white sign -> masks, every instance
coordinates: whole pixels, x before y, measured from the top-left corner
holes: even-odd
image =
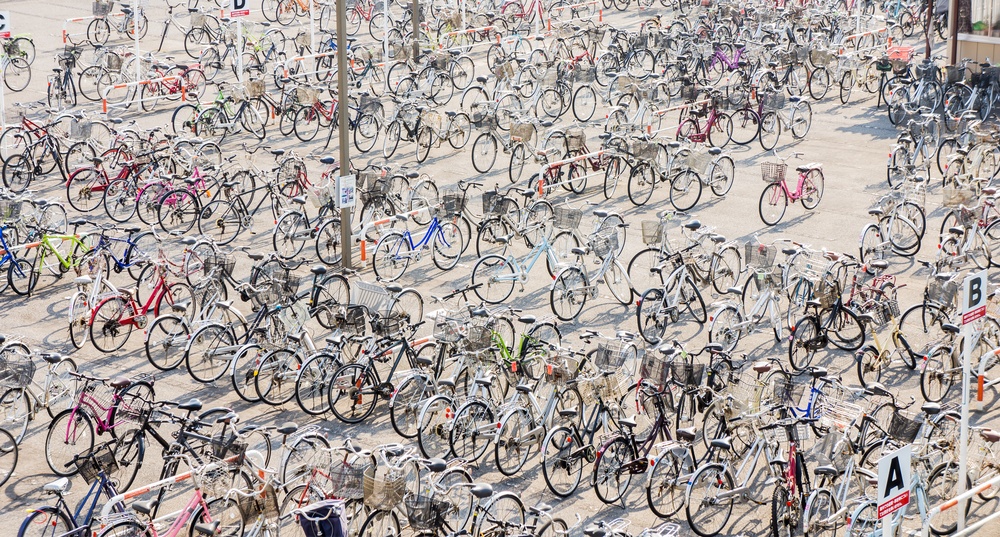
[[[247,16],[251,13],[250,12],[248,5],[249,0],[230,0],[230,18],[237,18]]]
[[[356,206],[357,191],[356,186],[356,175],[337,177],[337,208],[341,209],[346,208],[352,208]]]
[[[11,38],[11,30],[10,15],[8,11],[0,11],[0,38]]]
[[[883,457],[878,461],[878,481],[877,514],[880,519],[888,516],[909,503],[911,470],[911,446],[907,445]]]
[[[972,322],[985,316],[985,312],[987,299],[987,271],[983,270],[977,273],[973,274],[966,277],[963,283],[962,304],[962,324],[967,324]]]

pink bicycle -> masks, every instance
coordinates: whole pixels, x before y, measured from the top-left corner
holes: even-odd
[[[136,471],[143,451],[133,432],[140,427],[149,411],[154,398],[153,383],[148,380],[111,379],[95,377],[75,372],[68,373],[84,382],[72,407],[57,414],[49,426],[45,444],[45,457],[50,468],[56,475],[65,476],[75,475],[77,468],[71,464],[79,454],[88,452],[94,448],[96,435],[102,435],[107,432],[119,440],[115,455],[119,466],[131,463]],[[127,489],[135,475],[134,470],[127,482],[120,483],[121,487]]]
[[[808,210],[815,209],[820,202],[824,191],[824,177],[821,163],[811,163],[796,167],[798,177],[796,189],[792,191],[788,188],[785,177],[787,166],[786,161],[790,158],[797,158],[803,154],[797,152],[788,157],[783,158],[773,151],[774,156],[782,162],[766,162],[761,164],[762,178],[768,184],[761,195],[759,203],[759,214],[763,222],[770,227],[781,221],[789,203],[801,200],[803,207]]]

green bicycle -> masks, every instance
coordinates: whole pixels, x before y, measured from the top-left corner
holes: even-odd
[[[73,227],[73,232],[65,234],[46,233],[36,242],[23,245],[24,250],[34,250],[34,258],[24,255],[9,266],[7,275],[10,288],[17,294],[23,296],[29,295],[35,289],[44,269],[58,279],[71,270],[75,270],[78,276],[93,276],[99,271],[104,271],[107,278],[108,265],[102,256],[89,258],[85,255],[92,249],[85,241],[87,236],[82,237],[76,233],[79,226],[88,222],[78,218],[67,223]]]

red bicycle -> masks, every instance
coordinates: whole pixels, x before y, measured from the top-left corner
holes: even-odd
[[[692,143],[708,143],[715,147],[725,147],[732,138],[733,126],[730,116],[722,111],[726,101],[722,93],[713,91],[711,95],[711,103],[700,107],[692,107],[689,111],[688,116],[679,125],[676,134],[676,140]],[[700,119],[704,117],[704,125]]]
[[[118,295],[106,298],[98,303],[94,309],[90,319],[90,337],[96,348],[105,353],[113,352],[121,348],[129,338],[134,328],[145,329],[149,320],[147,316],[151,309],[154,317],[159,316],[161,311],[168,308],[174,311],[178,311],[191,321],[196,312],[196,306],[194,293],[190,286],[183,282],[168,283],[166,279],[166,261],[156,262],[153,282],[140,280],[137,285],[150,285],[152,289],[145,302],[140,306],[136,299],[137,288],[122,289]]]

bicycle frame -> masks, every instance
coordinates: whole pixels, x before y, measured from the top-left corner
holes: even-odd
[[[494,277],[496,281],[513,281],[523,283],[527,280],[528,275],[537,261],[545,254],[548,261],[553,267],[558,265],[558,258],[552,250],[547,237],[543,235],[541,240],[520,262],[513,254],[509,255],[505,258],[506,262],[512,264],[514,268],[514,274],[509,276],[502,275]]]

